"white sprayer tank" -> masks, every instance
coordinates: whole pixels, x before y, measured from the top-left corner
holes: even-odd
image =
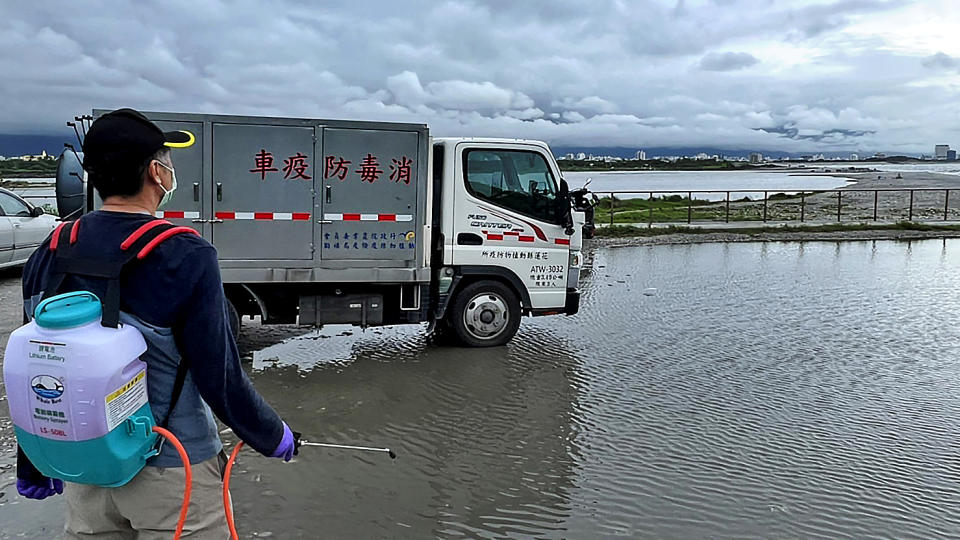
[[[125,484],[138,472],[152,452],[156,437],[151,431],[154,421],[147,399],[146,364],[138,358],[148,348],[138,329],[128,326],[112,328],[101,326],[102,309],[99,299],[90,292],[77,292],[56,296],[44,301],[36,308],[34,320],[11,333],[5,352],[3,373],[11,414],[19,444],[34,465],[45,475],[74,482],[108,486]]]

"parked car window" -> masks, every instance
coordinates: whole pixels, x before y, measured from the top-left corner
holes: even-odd
[[[0,193],[0,206],[6,216],[18,216],[29,217],[31,216],[30,209],[25,203],[14,197],[6,193]]]
[[[479,198],[534,218],[550,222],[557,223],[557,190],[553,175],[544,157],[537,152],[494,150],[478,150],[467,150],[464,158],[467,187],[471,194]]]

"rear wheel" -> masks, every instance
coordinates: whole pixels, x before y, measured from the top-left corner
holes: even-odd
[[[503,345],[515,335],[520,323],[520,301],[512,289],[502,283],[495,281],[480,281],[466,286],[458,292],[451,311],[447,316],[452,330],[459,342],[469,347],[487,347]]]

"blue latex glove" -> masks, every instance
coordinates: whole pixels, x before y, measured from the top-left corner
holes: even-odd
[[[17,479],[17,489],[19,494],[30,499],[41,500],[54,495],[63,493],[63,482],[59,479],[52,479],[44,477],[40,482],[24,479]]]
[[[271,457],[281,458],[288,463],[297,452],[299,445],[299,433],[293,432],[285,422],[283,424],[284,431],[280,442]]]

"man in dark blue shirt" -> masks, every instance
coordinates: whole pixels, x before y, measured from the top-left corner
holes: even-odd
[[[121,322],[138,327],[149,347],[141,358],[147,363],[148,400],[157,419],[168,418],[168,428],[183,443],[194,470],[192,502],[184,531],[192,538],[226,538],[228,534],[221,504],[223,450],[213,415],[232,429],[238,437],[263,455],[290,460],[296,445],[293,432],[255,390],[241,367],[235,340],[228,323],[228,314],[215,248],[197,235],[183,234],[168,237],[140,261],[126,267],[120,279]],[[177,186],[169,149],[192,142],[193,135],[183,132],[163,132],[141,114],[128,108],[106,114],[93,123],[84,141],[84,168],[103,201],[102,209],[84,216],[73,226],[71,253],[80,253],[86,258],[110,258],[130,235],[155,218],[156,209],[168,200]],[[66,527],[67,538],[128,537],[146,538],[145,534],[166,538],[174,531],[182,494],[184,475],[180,458],[171,445],[166,445],[131,482],[115,489],[67,483],[68,513]],[[48,239],[30,258],[23,272],[24,311],[28,319],[43,296],[50,296],[55,254]],[[42,498],[63,491],[61,480],[44,478],[21,452],[18,456],[18,490],[30,498]],[[85,290],[106,298],[106,280],[67,274],[58,292]],[[171,405],[179,365],[189,366],[177,401]]]

